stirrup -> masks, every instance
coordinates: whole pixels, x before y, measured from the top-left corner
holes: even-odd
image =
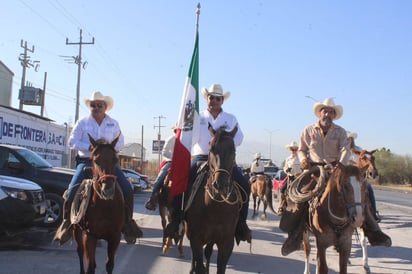
[[[151,197],[145,204],[145,208],[152,211],[156,210],[156,204],[154,204],[151,199]]]

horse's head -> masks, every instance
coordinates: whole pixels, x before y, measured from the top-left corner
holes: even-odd
[[[336,221],[338,223],[345,223],[350,222],[355,227],[361,226],[364,220],[364,214],[366,198],[366,181],[359,168],[349,165],[350,166],[345,166],[339,163],[332,173],[328,183],[327,191],[330,192],[328,199],[328,210],[331,216],[331,219]],[[333,198],[333,202],[329,201]]]
[[[116,165],[118,162],[118,157],[115,148],[115,146],[120,136],[120,134],[110,143],[104,140],[94,140],[89,134],[89,138],[91,145],[92,152],[91,154],[91,158],[93,173],[93,186],[97,194],[101,199],[110,200],[114,198],[116,186],[116,177],[115,175]]]
[[[365,178],[375,179],[378,175],[378,172],[375,163],[375,158],[373,154],[377,151],[376,149],[371,151],[363,150],[359,152],[360,151],[354,151],[358,156],[358,161],[357,165],[363,172],[364,170]]]
[[[234,141],[233,139],[239,127],[234,127],[232,131],[228,132],[223,128],[219,128],[216,132],[209,124],[209,131],[212,137],[210,142],[208,162],[212,178],[212,186],[218,191],[223,194],[227,194],[231,192],[233,185],[232,178],[232,172],[235,161],[236,154]]]

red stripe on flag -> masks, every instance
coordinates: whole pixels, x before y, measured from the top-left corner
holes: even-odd
[[[171,176],[172,180],[171,195],[174,196],[178,195],[186,191],[190,173],[190,161],[191,157],[190,153],[185,146],[181,143],[180,138],[182,130],[179,128],[176,133],[176,139],[174,149],[173,159],[171,169]]]

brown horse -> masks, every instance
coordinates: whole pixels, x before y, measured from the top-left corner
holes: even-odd
[[[192,264],[190,273],[209,273],[210,258],[212,253],[214,244],[216,244],[218,252],[217,259],[217,274],[225,274],[226,266],[233,251],[235,231],[239,216],[240,204],[241,196],[232,177],[232,171],[234,167],[235,159],[235,145],[233,139],[237,131],[237,126],[231,132],[227,132],[223,129],[214,130],[209,125],[209,131],[212,137],[210,142],[208,162],[208,172],[206,181],[206,185],[199,188],[190,206],[186,211],[187,229],[187,234],[192,251]],[[206,258],[206,268],[203,262],[203,248],[205,245],[204,254]]]
[[[364,220],[366,201],[366,182],[360,169],[354,166],[345,166],[339,163],[330,176],[325,189],[319,201],[315,198],[311,201],[308,230],[316,236],[317,255],[317,266],[316,273],[328,273],[328,268],[326,260],[326,249],[331,246],[334,246],[339,254],[339,273],[347,273],[347,265],[352,243],[352,235],[356,227],[360,227]],[[303,238],[305,255],[305,273],[309,273],[309,259],[310,247],[308,231],[306,231]],[[322,173],[324,167],[320,167]]]
[[[375,158],[373,154],[378,150],[376,149],[371,151],[363,150],[362,151],[352,150],[352,152],[358,155],[358,160],[357,165],[360,169],[364,170],[364,177],[367,179],[375,179],[378,175],[378,171],[375,164]],[[370,273],[370,268],[368,264],[367,244],[367,240],[363,229],[359,227],[359,240],[361,245],[362,253],[362,261],[363,267],[366,273]],[[369,198],[367,204],[371,212],[375,211],[374,210],[370,202]],[[368,193],[374,190],[369,190],[369,182],[367,182],[368,186]]]
[[[73,225],[73,235],[77,243],[77,251],[80,262],[80,274],[85,273],[83,260],[85,255],[86,263],[86,273],[95,273],[96,262],[95,258],[97,240],[102,239],[106,240],[108,244],[107,248],[106,273],[113,273],[115,254],[120,242],[122,227],[125,221],[124,204],[123,194],[115,176],[115,169],[118,162],[117,154],[114,148],[119,138],[120,134],[109,144],[104,144],[95,140],[89,135],[92,148],[92,156],[91,154],[93,179],[83,181],[83,185],[89,185],[92,190],[91,197],[84,216],[78,223]]]
[[[173,208],[170,197],[170,192],[171,182],[169,178],[170,174],[170,169],[169,169],[158,195],[159,214],[161,218],[161,222],[163,230],[163,245],[162,250],[163,254],[167,254],[169,252],[171,244],[173,239],[178,246],[179,257],[184,257],[183,250],[183,240],[185,232],[185,228],[184,225],[180,225],[178,231],[172,240],[172,238],[167,236],[166,229],[167,223],[171,221],[171,212]]]
[[[263,202],[263,213],[261,217],[263,220],[266,219],[266,210],[268,206],[274,214],[278,214],[277,213],[273,208],[272,193],[272,185],[268,176],[266,175],[256,175],[256,176],[255,180],[251,184],[251,194],[253,198],[254,206],[254,210],[253,217],[254,217],[258,214],[259,208],[261,201]]]

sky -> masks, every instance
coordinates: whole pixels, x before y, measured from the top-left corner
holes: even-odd
[[[315,0],[311,1],[245,0],[200,0],[201,10],[199,21],[199,88],[208,87],[214,83],[221,84],[225,92],[230,90],[231,96],[223,105],[224,110],[235,115],[245,136],[242,144],[237,148],[237,163],[249,164],[257,151],[280,166],[289,154],[285,146],[293,140],[298,141],[304,127],[317,121],[312,109],[315,102],[330,98],[343,107],[343,117],[335,122],[347,130],[358,133],[356,144],[368,150],[384,147],[399,155],[411,155],[412,74],[412,1],[406,0]],[[32,61],[40,61],[38,71],[28,67],[26,78],[33,86],[43,88],[44,72],[48,72],[44,115],[60,124],[74,124],[76,110],[77,65],[71,62],[79,52],[79,46],[65,43],[79,43],[81,28],[84,42],[96,42],[82,46],[82,60],[85,65],[81,72],[79,117],[89,114],[83,100],[97,90],[114,98],[114,107],[108,114],[119,121],[126,143],[141,142],[147,150],[146,159],[158,159],[151,149],[153,140],[157,140],[159,131],[163,140],[172,133],[171,127],[178,118],[180,103],[194,45],[197,0],[122,0],[116,1],[98,0],[3,0],[0,21],[0,60],[14,73],[12,106],[18,108],[18,91],[21,85],[22,67],[18,58],[23,52],[21,41],[27,41],[28,47],[34,46],[34,52],[29,54]],[[24,105],[24,109],[40,115],[40,108]],[[200,94],[200,111],[206,108],[205,100]]]

